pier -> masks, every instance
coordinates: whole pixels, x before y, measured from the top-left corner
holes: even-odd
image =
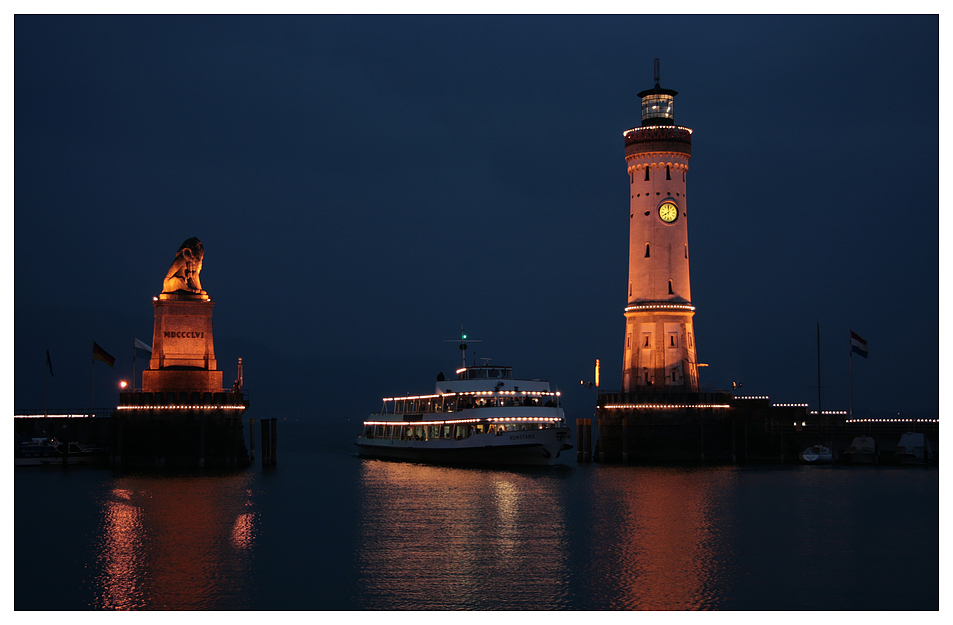
[[[901,436],[907,432],[922,432],[926,435],[938,456],[938,419],[848,419],[846,413],[822,414],[810,413],[806,404],[772,404],[768,398],[735,397],[727,392],[700,393],[682,392],[660,393],[634,393],[608,392],[599,394],[597,405],[597,440],[591,457],[596,462],[653,464],[676,463],[709,463],[713,464],[798,462],[798,454],[807,447],[817,444],[828,446],[841,456],[856,436],[867,435],[877,440],[877,462],[890,464]],[[588,450],[580,449],[580,461]]]

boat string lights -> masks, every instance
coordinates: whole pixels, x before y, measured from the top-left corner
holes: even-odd
[[[632,409],[684,409],[705,408],[722,409],[731,407],[727,404],[622,404],[618,405],[606,405],[602,407],[605,409],[621,409],[625,410]]]
[[[423,421],[365,421],[364,425],[410,425],[414,426],[421,425],[453,425],[469,423],[486,422],[486,421],[510,423],[513,422],[545,422],[554,423],[563,420],[559,418],[539,417],[497,417],[499,418],[479,419],[472,418],[468,419],[445,420]]]
[[[561,396],[561,392],[535,391],[468,391],[454,392],[442,394],[435,394],[415,396],[407,396],[383,398],[383,402],[410,400],[433,399],[444,397],[450,397],[455,395],[486,396],[514,396],[518,395],[523,396]]]
[[[208,410],[218,409],[233,410],[245,410],[247,406],[241,405],[210,405],[206,404],[204,405],[123,405],[116,407],[120,410],[199,410],[203,409]]]

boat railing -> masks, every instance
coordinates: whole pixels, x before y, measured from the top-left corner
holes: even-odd
[[[405,400],[396,398],[385,400],[381,412],[385,414],[434,413],[447,413],[465,410],[488,408],[555,408],[559,407],[558,395],[554,394],[550,396],[494,395],[475,395],[457,394],[440,396],[433,398],[418,398]]]
[[[369,421],[365,423],[361,438],[373,439],[408,440],[420,441],[433,440],[461,440],[477,434],[501,435],[506,432],[535,431],[562,427],[560,420],[552,419],[540,421],[530,420],[510,421],[503,418],[498,422],[489,422],[474,420],[460,423],[446,422],[394,423]]]

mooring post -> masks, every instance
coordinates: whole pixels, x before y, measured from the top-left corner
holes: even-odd
[[[269,456],[270,448],[270,427],[267,419],[262,419],[261,424],[262,459],[262,467],[270,466],[270,460]]]
[[[270,455],[271,461],[271,466],[277,466],[277,419],[272,417],[271,422],[271,451]]]
[[[584,462],[591,462],[592,428],[591,419],[586,418],[584,422],[585,447],[584,452]]]
[[[584,419],[578,417],[576,420],[577,439],[578,443],[577,454],[577,462],[585,462],[584,445]]]
[[[249,427],[250,437],[250,460],[253,462],[255,459],[255,438],[254,427],[255,419],[250,417]]]

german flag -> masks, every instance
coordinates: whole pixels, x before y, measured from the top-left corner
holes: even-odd
[[[102,348],[94,341],[93,344],[93,360],[99,360],[105,363],[114,368],[115,358],[107,352]]]

